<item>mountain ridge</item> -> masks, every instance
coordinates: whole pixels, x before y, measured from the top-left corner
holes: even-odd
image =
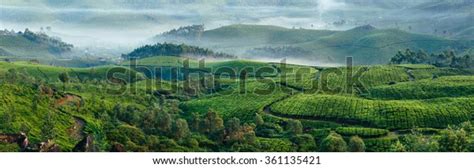
[[[271,55],[247,55],[253,49],[265,47],[291,47],[300,48],[311,53],[302,58],[316,61],[344,63],[346,56],[354,56],[356,64],[374,64],[387,63],[390,57],[394,55],[399,50],[403,50],[409,48],[413,50],[424,50],[428,52],[440,52],[444,50],[451,49],[459,53],[462,53],[474,47],[474,40],[453,40],[431,35],[419,34],[412,33],[397,29],[379,29],[371,25],[366,25],[360,26],[344,31],[319,30],[311,29],[293,29],[268,25],[253,25],[237,24],[217,28],[200,32],[201,36],[196,40],[188,40],[164,39],[154,38],[158,41],[188,43],[202,47],[210,48],[219,51],[237,55],[243,57],[257,57],[261,56],[272,57]]]

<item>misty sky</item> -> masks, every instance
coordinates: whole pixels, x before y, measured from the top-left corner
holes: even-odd
[[[322,29],[343,30],[366,24],[370,24],[380,27],[391,28],[406,24],[415,24],[414,29],[429,32],[426,25],[434,25],[442,23],[443,19],[448,20],[454,20],[450,17],[459,18],[472,17],[472,12],[446,10],[426,11],[422,8],[416,8],[422,5],[432,2],[438,2],[438,0],[387,0],[383,1],[375,0],[301,0],[297,2],[286,0],[181,0],[174,1],[157,0],[0,0],[0,28],[20,30],[27,28],[37,31],[42,27],[51,26],[52,30],[51,35],[59,36],[65,41],[81,46],[134,46],[157,34],[176,27],[194,24],[205,24],[206,30],[232,24],[253,24],[276,25],[290,28],[295,27],[301,27],[311,29]],[[334,23],[342,20],[346,21],[344,25],[334,25]],[[458,0],[463,3],[467,0]]]

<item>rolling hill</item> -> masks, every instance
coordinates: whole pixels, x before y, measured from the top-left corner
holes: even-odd
[[[23,58],[49,59],[65,54],[71,51],[73,47],[73,45],[64,42],[59,39],[51,37],[43,33],[35,33],[30,31],[27,29],[23,32],[14,32],[6,30],[0,32],[0,54],[7,56],[13,56]]]
[[[399,50],[409,48],[413,50],[417,50],[422,49],[428,52],[440,52],[447,49],[452,49],[459,53],[461,53],[474,47],[474,41],[470,40],[452,40],[429,35],[415,34],[396,29],[378,29],[372,26],[368,25],[358,27],[345,31],[312,30],[308,29],[290,29],[276,26],[256,25],[244,25],[243,24],[226,26],[202,32],[200,37],[196,40],[176,40],[184,38],[165,38],[155,37],[156,40],[161,41],[181,42],[214,49],[215,50],[238,55],[244,57],[274,57],[279,54],[269,53],[267,54],[259,52],[259,55],[249,55],[250,51],[264,47],[293,47],[310,53],[304,56],[298,56],[298,59],[306,59],[312,61],[339,63],[344,63],[347,56],[353,56],[355,64],[383,64],[388,62],[390,58]],[[293,58],[292,55],[287,55],[286,58]]]

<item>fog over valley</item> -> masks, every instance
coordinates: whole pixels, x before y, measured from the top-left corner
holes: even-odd
[[[442,1],[434,0],[399,1],[353,0],[305,0],[296,2],[281,0],[265,0],[261,1],[241,0],[218,0],[214,1],[204,0],[159,1],[145,0],[136,1],[122,0],[101,0],[97,1],[87,0],[82,1],[76,0],[5,0],[0,3],[0,28],[9,30],[22,31],[27,28],[35,32],[43,31],[50,36],[59,37],[65,42],[73,44],[76,49],[111,53],[116,54],[129,52],[140,45],[156,43],[152,37],[182,26],[197,25],[204,25],[204,30],[211,30],[226,26],[238,24],[253,25],[271,25],[291,29],[346,31],[359,26],[370,25],[378,29],[396,29],[412,33],[430,35],[447,39],[462,40],[472,40],[474,31],[472,10],[473,2],[469,0]],[[252,48],[263,47],[275,47],[295,44],[286,42],[278,45],[267,44],[233,47],[231,53],[240,56],[245,56],[246,51]],[[208,45],[205,40],[199,46],[206,47],[225,52],[230,51],[229,47]]]

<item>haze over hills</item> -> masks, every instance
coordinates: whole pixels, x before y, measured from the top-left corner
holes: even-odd
[[[180,28],[154,37],[154,40],[164,42],[187,43],[238,55],[242,57],[256,58],[260,57],[280,59],[278,58],[285,58],[302,59],[326,63],[344,63],[345,57],[353,55],[355,63],[360,64],[382,64],[387,63],[392,56],[399,50],[409,48],[413,50],[417,50],[421,49],[427,52],[440,52],[444,50],[451,49],[459,53],[471,52],[474,45],[474,41],[470,40],[453,40],[429,35],[415,34],[400,30],[394,29],[379,29],[369,25],[361,26],[345,31],[316,30],[306,29],[291,29],[275,26],[253,25],[232,25],[204,31],[201,25]]]
[[[353,0],[305,0],[301,1],[269,0],[258,1],[248,0],[237,1],[233,0],[184,0],[180,1],[150,0],[131,1],[127,0],[101,0],[97,1],[85,0],[40,0],[36,1],[20,0],[0,2],[0,16],[1,28],[21,30],[27,28],[36,31],[41,27],[50,26],[57,35],[79,47],[89,47],[94,46],[108,47],[120,45],[124,48],[143,44],[141,40],[153,34],[157,34],[182,25],[203,24],[210,29],[221,27],[225,25],[240,24],[275,25],[288,28],[296,28],[338,30],[346,30],[359,26],[370,24],[381,29],[394,28],[411,32],[427,34],[453,39],[474,39],[473,32],[473,23],[472,0],[452,0],[448,1],[436,0],[399,1]]]
[[[0,55],[5,56],[27,57],[32,58],[51,58],[60,56],[67,53],[71,51],[74,46],[71,44],[66,43],[57,38],[51,37],[43,33],[34,33],[27,29],[23,31],[16,32],[12,30],[0,30]]]

